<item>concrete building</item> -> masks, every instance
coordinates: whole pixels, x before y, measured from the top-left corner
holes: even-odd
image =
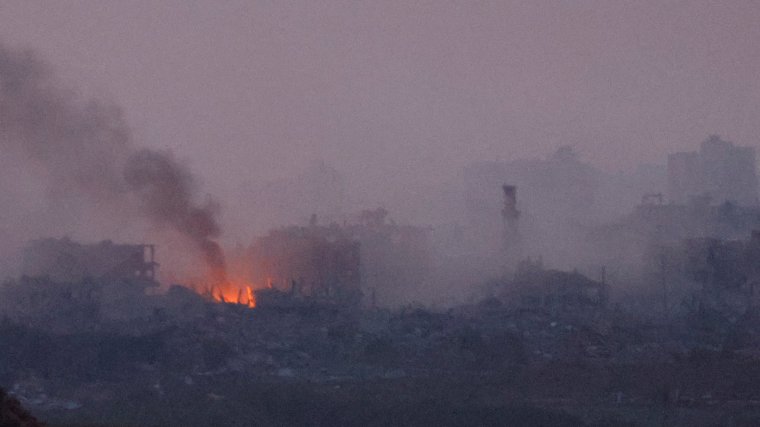
[[[319,225],[315,215],[308,226],[290,226],[272,230],[266,235],[257,239],[249,249],[251,267],[250,280],[259,287],[264,287],[305,297],[313,297],[336,302],[358,302],[363,295],[367,305],[393,306],[403,304],[428,277],[431,263],[429,249],[427,228],[396,224],[386,219],[387,211],[380,209],[362,211],[356,223]],[[280,294],[264,292],[265,298],[275,298]],[[256,293],[257,307],[260,301]]]
[[[107,240],[96,244],[82,244],[66,238],[58,239],[49,238],[32,241],[23,251],[22,274],[29,277],[45,277],[55,282],[66,282],[73,283],[88,279],[112,281],[126,280],[153,283],[155,279],[155,270],[158,265],[155,261],[155,246],[148,244],[116,244]]]
[[[260,237],[250,249],[250,253],[253,264],[253,282],[300,296],[307,297],[341,299],[355,299],[360,297],[360,281],[361,277],[359,244],[343,229],[337,226],[323,226],[311,225],[306,227],[294,226],[281,228],[270,231],[266,236]]]
[[[747,206],[754,206],[758,204],[758,184],[755,160],[755,151],[753,147],[738,146],[715,135],[702,142],[699,152],[683,152],[671,154],[668,158],[668,197],[671,203],[684,204],[696,197],[706,197],[711,203],[718,204],[729,202]]]

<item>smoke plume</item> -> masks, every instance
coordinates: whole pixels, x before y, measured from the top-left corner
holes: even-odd
[[[225,263],[220,247],[213,239],[219,236],[220,229],[216,219],[218,205],[210,200],[202,205],[195,204],[192,197],[193,181],[188,171],[167,154],[147,149],[143,149],[128,157],[124,176],[129,190],[137,193],[143,205],[142,209],[153,221],[170,226],[195,242],[202,251],[211,270],[219,281],[224,280]]]
[[[47,184],[52,191],[84,194],[99,208],[106,206],[132,206],[156,226],[172,229],[189,239],[204,255],[209,267],[219,280],[223,280],[225,268],[223,254],[214,239],[220,235],[220,229],[217,218],[218,207],[211,199],[202,204],[195,200],[195,185],[191,173],[167,153],[136,147],[119,107],[96,101],[81,102],[74,93],[64,88],[55,78],[49,66],[30,51],[15,50],[0,44],[0,146],[3,150],[20,154],[45,171]]]

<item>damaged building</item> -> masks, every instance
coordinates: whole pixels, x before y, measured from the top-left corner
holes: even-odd
[[[699,284],[702,302],[715,301],[722,303],[730,303],[731,299],[743,309],[756,305],[757,294],[760,290],[760,231],[752,231],[750,239],[736,240],[725,240],[710,238],[688,239],[683,242],[684,262],[684,275]]]
[[[362,287],[368,299],[366,303],[370,305],[390,306],[403,304],[428,278],[432,268],[430,244],[430,228],[397,224],[388,219],[388,213],[383,207],[372,210],[362,211],[355,222],[344,227],[360,243],[362,278]]]
[[[0,286],[0,308],[5,315],[28,324],[52,324],[57,328],[75,330],[89,324],[96,319],[121,319],[150,316],[154,308],[145,292],[148,288],[156,288],[159,284],[156,280],[155,246],[150,244],[118,244],[108,241],[92,244],[83,244],[67,238],[57,239],[50,238],[31,241],[23,251],[22,275],[19,279],[7,281]]]
[[[29,277],[45,277],[55,282],[80,282],[86,279],[118,281],[122,280],[139,281],[146,283],[155,282],[156,269],[158,265],[155,261],[155,244],[116,244],[109,240],[94,244],[82,244],[66,238],[58,239],[49,238],[32,241],[23,251],[22,274]]]
[[[293,226],[272,230],[265,236],[258,238],[248,253],[253,264],[252,273],[254,283],[265,284],[264,289],[256,293],[257,306],[265,306],[269,303],[281,305],[285,294],[297,299],[327,300],[355,304],[361,299],[360,283],[361,277],[359,243],[337,225],[324,227],[313,224],[307,226]]]
[[[504,286],[504,299],[510,304],[522,309],[544,310],[551,311],[575,311],[589,308],[596,309],[605,307],[609,299],[609,286],[603,281],[595,281],[576,271],[568,272],[545,268],[541,259],[534,260],[529,258],[519,263],[513,279]]]
[[[714,205],[704,198],[695,198],[686,204],[664,203],[660,197],[645,197],[641,204],[635,207],[631,213],[612,223],[588,229],[585,235],[584,240],[590,249],[588,253],[599,265],[606,265],[617,270],[626,269],[633,271],[647,270],[661,247],[678,247],[685,239],[744,240],[753,230],[760,229],[760,209],[755,206],[744,206],[726,202],[719,205]]]
[[[308,226],[294,226],[279,228],[256,240],[249,249],[247,256],[251,263],[250,280],[259,288],[265,288],[257,292],[257,307],[277,297],[280,305],[285,297],[280,291],[292,296],[314,298],[336,302],[358,303],[363,295],[365,304],[370,306],[400,304],[409,292],[426,279],[430,269],[430,259],[428,247],[428,229],[421,227],[398,225],[387,220],[387,211],[381,208],[361,212],[354,223],[319,225],[315,215]]]

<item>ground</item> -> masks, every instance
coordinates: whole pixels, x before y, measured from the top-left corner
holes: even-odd
[[[370,425],[536,425],[729,426],[760,425],[760,371],[753,332],[759,316],[747,315],[729,324],[709,317],[676,319],[665,325],[632,317],[616,310],[593,309],[554,313],[507,308],[494,301],[437,312],[416,306],[389,311],[314,305],[284,308],[256,308],[196,301],[182,309],[158,311],[148,318],[113,321],[94,316],[89,327],[83,327],[79,316],[74,330],[59,324],[54,330],[6,319],[0,323],[0,384],[40,419],[54,426]]]

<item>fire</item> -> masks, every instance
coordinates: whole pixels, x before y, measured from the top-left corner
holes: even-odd
[[[223,303],[244,305],[250,308],[254,308],[256,304],[256,301],[252,286],[248,284],[238,284],[230,282],[227,282],[222,285],[214,286],[209,290],[208,294],[214,301]]]
[[[247,295],[248,303],[249,308],[254,308],[256,304],[256,300],[251,287],[250,286],[246,286]]]
[[[197,292],[210,300],[221,303],[242,305],[251,308],[256,307],[256,300],[254,290],[262,286],[254,286],[252,264],[246,253],[239,251],[225,254],[226,262],[207,271],[206,277],[200,280],[201,286],[193,286]]]

